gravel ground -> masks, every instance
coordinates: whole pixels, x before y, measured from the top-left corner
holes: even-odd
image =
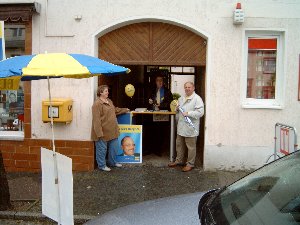
[[[9,219],[1,220],[0,218],[0,225],[51,225],[56,224],[58,223],[47,221],[42,221],[44,222],[36,221],[32,221],[16,220],[7,220]]]
[[[97,170],[90,172],[73,173],[74,185],[73,195],[74,197],[74,215],[82,215],[97,216],[116,208],[135,203],[170,196],[195,192],[204,191],[229,184],[241,177],[246,175],[250,171],[229,172],[223,171],[211,172],[203,171],[202,168],[197,168],[187,173],[181,172],[180,168],[169,168],[165,166],[168,159],[164,161],[155,161],[155,164],[151,163],[145,163],[142,165],[126,165],[122,168],[115,168],[110,172],[104,172]],[[8,173],[8,177],[12,202],[15,208],[14,211],[41,212],[41,174],[37,173]],[[0,219],[0,224],[48,224],[45,222],[39,223],[20,221],[5,221]]]

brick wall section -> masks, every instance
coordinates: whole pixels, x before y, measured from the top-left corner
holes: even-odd
[[[0,145],[1,152],[3,157],[3,161],[7,172],[27,171],[32,172],[39,172],[41,169],[41,146],[51,150],[51,140],[31,139],[26,139],[23,141],[5,141],[1,140]],[[56,151],[69,157],[72,158],[73,171],[90,171],[94,169],[94,143],[91,141],[76,141],[58,140],[54,142],[56,146]]]

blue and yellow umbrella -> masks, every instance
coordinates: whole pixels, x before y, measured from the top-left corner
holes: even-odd
[[[46,54],[16,56],[5,60],[0,61],[0,90],[17,90],[19,87],[19,82],[24,81],[44,79],[48,79],[48,88],[51,112],[52,110],[50,86],[49,78],[78,78],[76,79],[85,78],[89,78],[94,76],[105,75],[109,76],[127,73],[131,71],[124,67],[112,64],[98,58],[86,55],[80,54],[52,53],[44,53]],[[55,152],[54,134],[53,127],[53,119],[51,113],[51,123],[52,133],[53,151]]]
[[[95,57],[81,54],[52,53],[44,53],[46,54],[28,55],[18,56],[7,59],[0,62],[0,90],[15,90],[19,88],[19,82],[22,81],[34,80],[52,78],[57,78],[61,77],[68,78],[87,78],[100,75],[114,75],[128,73],[131,71],[124,67],[115,65]]]

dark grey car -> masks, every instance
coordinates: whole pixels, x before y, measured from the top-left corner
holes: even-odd
[[[189,194],[176,196],[167,198],[163,198],[131,205],[119,208],[106,213],[99,217],[86,223],[86,225],[153,225],[167,224],[174,225],[180,225],[184,224],[191,225],[199,225],[199,219],[197,211],[198,204],[200,199],[204,193],[195,193]]]
[[[229,186],[203,193],[196,193],[165,198],[149,201],[120,208],[109,212],[85,224],[114,225],[112,224],[126,225],[199,225],[201,220],[202,225],[300,225],[300,151],[296,152],[269,164],[259,169]]]
[[[300,151],[297,151],[259,169],[229,186],[225,188],[207,193],[201,199],[199,205],[199,214],[202,225],[211,225],[215,224],[230,225],[300,225]]]

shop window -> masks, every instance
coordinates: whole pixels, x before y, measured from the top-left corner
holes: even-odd
[[[16,139],[24,137],[24,101],[23,82],[20,82],[19,90],[1,90],[0,93],[0,139]],[[4,36],[5,40],[5,50],[6,58],[12,57],[18,55],[23,55],[25,52],[25,29],[24,25],[5,24]]]
[[[244,76],[246,78],[244,81],[246,85],[244,87],[243,106],[253,108],[282,108],[283,84],[283,34],[279,33],[259,32],[247,31],[245,41],[245,50]]]
[[[0,130],[3,131],[23,131],[24,127],[24,98],[23,89],[22,85],[20,85],[19,90],[13,91],[0,91]]]

